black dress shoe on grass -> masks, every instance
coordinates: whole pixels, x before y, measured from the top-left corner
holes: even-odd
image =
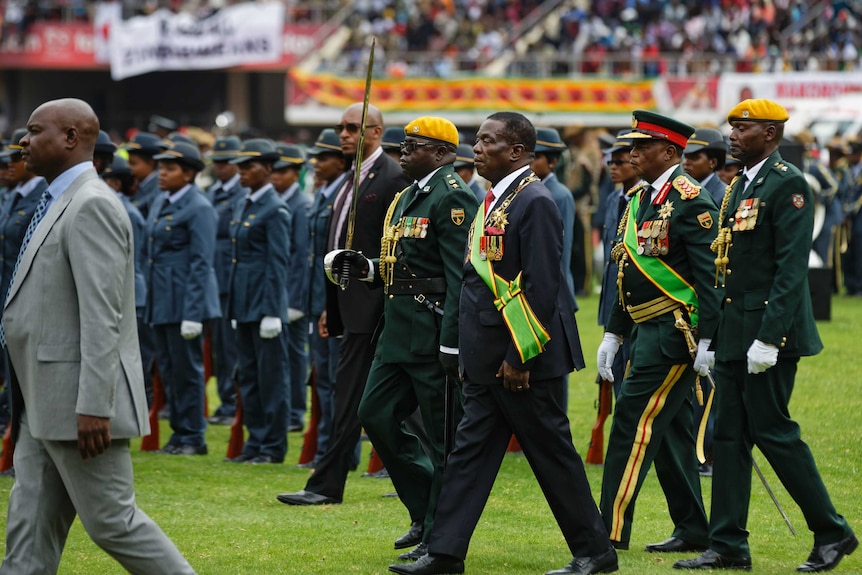
[[[398,556],[398,559],[402,561],[416,561],[429,552],[428,551],[428,547],[426,543],[423,542],[418,544],[415,548],[407,552],[403,553]]]
[[[817,546],[814,547],[807,561],[803,564],[796,568],[798,572],[817,572],[828,571],[836,567],[844,556],[852,554],[858,546],[859,542],[855,535],[851,533],[848,537],[836,543]]]
[[[648,544],[645,549],[647,552],[656,553],[679,552],[702,552],[707,550],[708,546],[690,543],[676,537],[672,537],[659,543]]]
[[[278,501],[289,505],[304,506],[331,504],[337,504],[341,503],[333,498],[304,490],[297,492],[279,494],[277,497]]]
[[[712,550],[707,550],[695,559],[682,560],[675,562],[673,566],[676,569],[714,569],[737,570],[743,570],[750,571],[752,567],[751,559],[747,557],[738,558],[723,556]]]
[[[455,557],[439,555],[434,555],[426,554],[417,560],[415,563],[395,564],[389,566],[389,571],[403,575],[445,575],[450,574],[459,575],[464,573],[464,561]]]
[[[614,548],[609,548],[605,553],[591,557],[576,557],[568,564],[562,568],[546,572],[546,575],[568,575],[572,574],[585,575],[616,572],[618,569],[618,561],[616,552]]]
[[[226,458],[222,461],[233,463],[244,463],[249,461],[253,459],[258,456],[244,454],[239,455],[232,458]]]
[[[394,549],[401,549],[415,546],[419,544],[422,540],[424,529],[424,523],[415,520],[411,525],[407,533],[396,539],[394,543]]]
[[[252,465],[273,464],[280,464],[284,461],[282,460],[277,459],[270,455],[259,455],[255,457],[248,460],[247,463]]]

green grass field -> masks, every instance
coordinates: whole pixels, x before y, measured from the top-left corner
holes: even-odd
[[[349,476],[344,504],[306,508],[288,507],[276,501],[275,494],[302,489],[309,472],[294,468],[301,449],[301,434],[291,434],[288,461],[283,465],[253,466],[222,463],[229,437],[227,427],[211,427],[207,435],[211,455],[200,457],[174,457],[140,452],[133,441],[138,503],[162,527],[201,575],[265,574],[304,575],[329,574],[383,574],[398,555],[391,542],[408,528],[409,518],[397,498],[381,496],[394,490],[389,481],[360,477],[368,459],[368,445],[364,443],[361,469]],[[862,433],[862,404],[858,387],[862,378],[862,360],[859,355],[862,332],[862,299],[833,298],[832,321],[819,323],[826,349],[819,356],[802,360],[790,412],[801,424],[804,438],[811,447],[836,507],[862,535],[862,491],[859,487]],[[468,575],[534,575],[569,562],[569,553],[523,455],[508,454],[504,462],[488,504],[474,536],[466,565]],[[792,573],[807,557],[813,542],[803,518],[759,452],[757,459],[799,534],[793,538],[755,476],[749,524],[754,574]],[[692,555],[652,555],[642,551],[643,545],[669,537],[672,528],[657,480],[651,473],[638,500],[631,550],[620,554],[620,572],[636,574],[672,573],[672,561]],[[571,376],[569,413],[576,448],[585,455],[595,415],[595,352],[602,335],[595,323],[596,296],[581,299],[578,315],[588,369]],[[69,536],[59,573],[71,575],[121,574],[119,566],[91,542],[78,521]],[[862,573],[862,552],[845,559],[835,573]],[[602,469],[598,466],[586,466],[595,498],[599,494]],[[0,504],[5,508],[12,479],[0,478]],[[709,509],[710,479],[703,479],[705,501]],[[162,440],[168,436],[167,424],[162,422]]]

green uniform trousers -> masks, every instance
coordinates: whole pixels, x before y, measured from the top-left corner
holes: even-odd
[[[798,358],[780,359],[775,366],[760,374],[748,374],[746,361],[716,362],[715,431],[713,442],[713,491],[710,530],[710,549],[729,557],[750,557],[746,528],[751,488],[752,466],[751,452],[754,444],[761,450],[787,491],[800,508],[814,537],[814,546],[838,542],[849,535],[851,531],[845,519],[836,512],[821,478],[809,448],[801,438],[799,425],[789,417],[788,404],[793,390]]]
[[[604,522],[612,540],[627,548],[630,540],[635,501],[651,465],[655,462],[657,476],[666,498],[670,515],[675,525],[673,536],[692,544],[707,546],[708,526],[701,494],[701,489],[693,432],[691,397],[695,374],[690,364],[634,366],[623,382],[614,413],[604,469],[600,507]]]
[[[408,510],[412,522],[424,522],[426,538],[430,533],[442,483],[445,412],[444,397],[446,376],[441,365],[437,360],[419,363],[385,363],[376,356],[371,367],[363,396],[359,408],[359,418],[378,455],[384,463],[400,499]],[[407,431],[402,423],[418,408],[430,443],[423,445],[417,436]],[[456,420],[462,415],[460,393],[454,388],[456,407]]]

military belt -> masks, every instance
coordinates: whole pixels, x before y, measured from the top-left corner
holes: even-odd
[[[438,277],[436,278],[424,278],[394,279],[391,286],[387,289],[390,295],[411,295],[437,293],[439,294],[447,292],[445,278]]]
[[[682,307],[680,303],[666,296],[660,296],[660,297],[638,305],[627,305],[626,309],[635,323],[642,323],[673,311],[675,309]]]

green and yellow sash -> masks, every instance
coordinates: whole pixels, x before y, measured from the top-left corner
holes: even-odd
[[[502,314],[523,363],[541,354],[550,338],[550,336],[538,319],[527,301],[521,286],[522,271],[511,282],[494,273],[491,258],[481,259],[480,254],[480,238],[484,235],[485,215],[484,203],[480,203],[471,234],[470,251],[470,261],[480,277],[495,295],[494,305]],[[528,177],[523,180],[510,196],[510,200],[529,183],[536,180]]]
[[[623,239],[623,243],[630,260],[655,287],[669,298],[682,304],[688,312],[693,327],[697,325],[698,315],[698,298],[695,288],[660,258],[637,254],[638,243],[637,238],[638,225],[636,219],[640,201],[640,194],[636,194],[631,198],[628,220]]]

